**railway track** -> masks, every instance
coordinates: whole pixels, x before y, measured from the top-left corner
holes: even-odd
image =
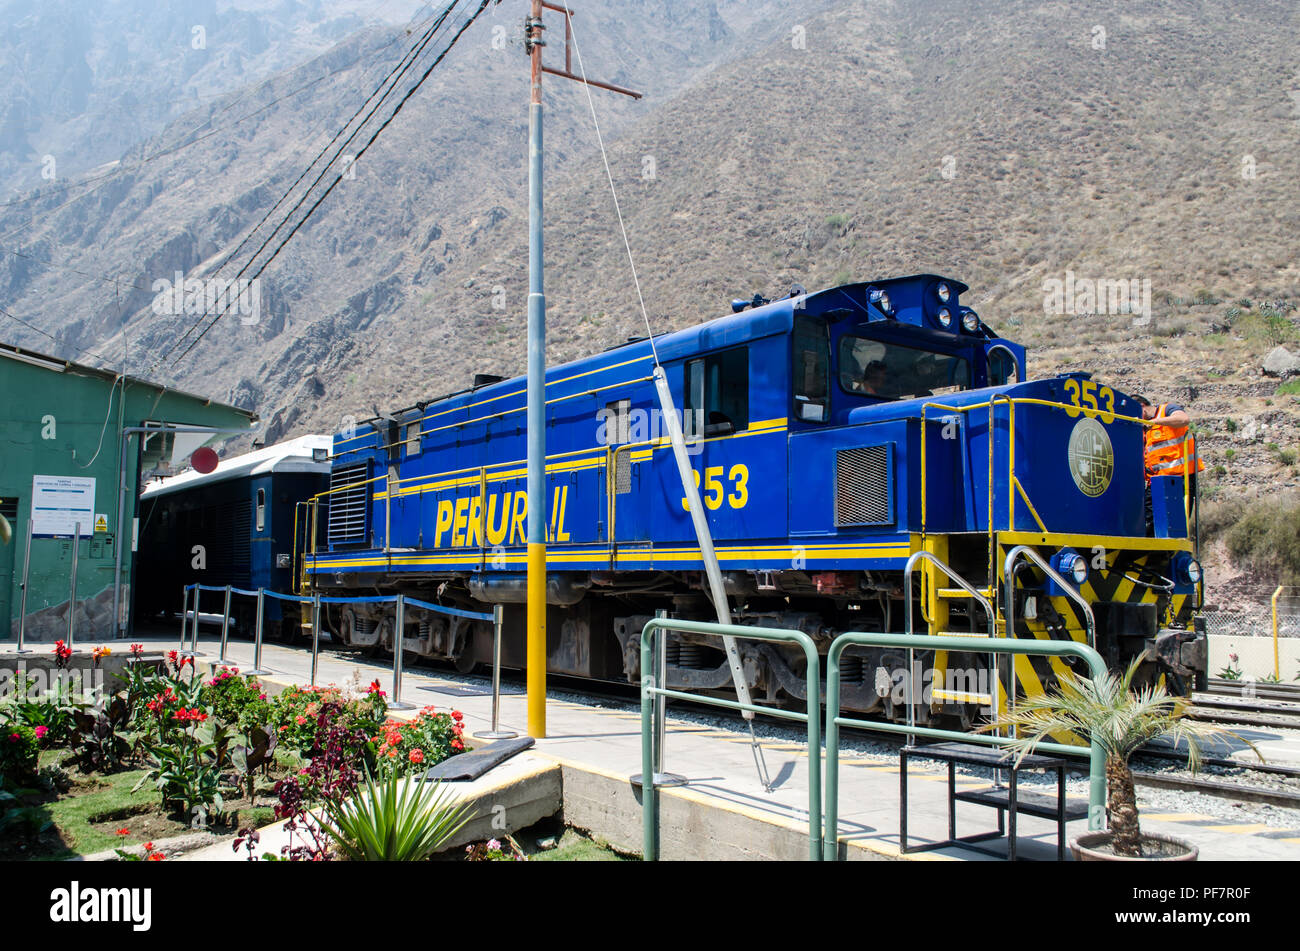
[[[1209,678],[1206,691],[1197,691],[1202,696],[1214,696],[1235,697],[1247,700],[1276,700],[1300,703],[1300,684],[1277,683],[1256,681],[1230,680],[1219,678]]]
[[[1190,716],[1196,720],[1234,725],[1266,727],[1300,730],[1300,691],[1294,699],[1245,696],[1238,700],[1238,695],[1215,693],[1194,695]]]

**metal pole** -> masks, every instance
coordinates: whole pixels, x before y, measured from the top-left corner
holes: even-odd
[[[72,550],[71,574],[66,647],[70,650],[74,649],[75,615],[77,603],[76,593],[77,589],[77,578],[80,532],[81,522],[76,522]]]
[[[262,669],[261,664],[264,618],[264,611],[265,589],[259,587],[257,594],[255,629],[255,642],[254,647],[253,670],[245,672],[249,675],[265,675],[269,672]]]
[[[226,657],[232,593],[232,586],[228,585],[225,588],[225,593],[219,657],[219,662],[225,663],[227,659]]]
[[[320,618],[320,609],[321,605],[319,593],[314,593],[312,607],[312,643],[311,686],[315,687],[317,677],[319,648]]]
[[[116,533],[114,559],[113,622],[116,636],[121,637],[126,627],[125,622],[122,618],[121,603],[121,583],[124,537],[123,524],[126,508],[127,480],[127,454],[130,436],[127,431],[123,430],[120,437],[119,454],[119,486],[115,529]]]
[[[183,585],[183,599],[181,617],[181,628],[180,641],[178,647],[178,653],[184,651],[185,645],[189,606],[189,585]]]
[[[1280,682],[1280,669],[1279,646],[1278,640],[1279,634],[1277,607],[1278,600],[1284,586],[1278,586],[1271,598],[1272,632],[1274,652],[1274,670],[1275,676]]]
[[[529,292],[527,302],[528,358],[527,369],[527,583],[526,623],[527,719],[529,735],[539,739],[546,736],[546,589],[545,404],[545,301],[543,277],[543,159],[542,57],[542,0],[531,0],[530,44],[531,70],[531,91],[529,117]]]
[[[195,589],[193,617],[190,629],[190,646],[188,650],[183,652],[186,656],[194,657],[198,655],[197,646],[200,601],[201,599],[201,586],[196,582]]]
[[[31,652],[23,647],[25,632],[25,628],[31,545],[34,521],[30,516],[27,522],[27,532],[21,589],[19,625],[16,653],[21,654]]]
[[[689,781],[679,774],[669,773],[664,770],[664,750],[666,743],[666,712],[668,697],[661,695],[655,695],[653,700],[654,706],[654,726],[656,742],[652,780],[654,787],[667,787],[685,785]],[[666,677],[666,643],[669,631],[665,628],[661,627],[656,630],[655,645],[655,685],[661,690],[667,688]],[[631,777],[630,782],[638,786],[643,785],[643,775],[638,773]],[[656,617],[662,619],[667,618],[667,612],[659,608],[656,612]]]
[[[401,700],[400,693],[403,667],[405,604],[404,595],[398,594],[395,599],[395,610],[393,648],[393,682],[392,697],[388,702],[389,709],[412,709],[414,705]]]
[[[503,606],[499,604],[493,607],[494,639],[493,649],[492,702],[492,711],[491,730],[473,733],[474,737],[488,739],[507,739],[516,737],[518,733],[508,730],[501,730],[499,724],[500,688],[500,659],[503,616]]]

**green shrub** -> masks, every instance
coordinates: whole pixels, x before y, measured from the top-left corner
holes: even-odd
[[[1228,551],[1236,563],[1243,566],[1277,573],[1282,583],[1296,583],[1300,578],[1300,504],[1294,499],[1280,501],[1273,499],[1262,499],[1239,509],[1241,515],[1225,532],[1224,536]],[[1202,518],[1203,531],[1212,520],[1220,525],[1224,515],[1219,513],[1212,515],[1208,506]]]
[[[1289,380],[1281,384],[1275,391],[1275,396],[1291,396],[1300,395],[1300,378]]]
[[[848,215],[836,213],[827,217],[826,221],[826,225],[830,228],[841,231],[845,229],[849,221]]]
[[[475,815],[472,806],[458,802],[454,793],[437,783],[424,783],[395,773],[377,783],[370,775],[354,797],[340,801],[328,798],[323,801],[323,825],[340,853],[350,861],[422,861],[434,853],[462,828]]]
[[[1228,433],[1234,433],[1238,430],[1238,425],[1235,419],[1229,417],[1225,419],[1224,425],[1225,429]]]
[[[0,734],[0,779],[21,782],[29,780],[35,776],[37,769],[40,743],[37,737],[36,729],[24,723],[12,722],[4,726]]]
[[[205,683],[200,692],[200,701],[217,719],[244,732],[256,727],[265,727],[273,722],[273,705],[267,698],[263,688],[255,679],[241,676],[238,669],[222,666],[213,677]]]

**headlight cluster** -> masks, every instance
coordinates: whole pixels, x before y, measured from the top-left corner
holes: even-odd
[[[1202,576],[1202,568],[1198,561],[1188,552],[1184,552],[1177,555],[1173,560],[1173,571],[1175,582],[1179,585],[1195,585],[1201,582]]]
[[[1080,586],[1087,581],[1089,570],[1087,560],[1080,554],[1069,549],[1064,549],[1052,557],[1050,561],[1053,568],[1067,580],[1072,580],[1076,586]]]
[[[974,311],[965,307],[962,311],[962,327],[969,333],[974,333],[978,331],[980,324],[978,314]]]

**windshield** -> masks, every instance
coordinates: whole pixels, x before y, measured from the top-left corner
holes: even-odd
[[[856,336],[847,335],[841,338],[839,349],[839,374],[841,387],[847,392],[893,400],[935,395],[968,389],[970,385],[970,370],[968,361],[960,357],[917,349]]]

